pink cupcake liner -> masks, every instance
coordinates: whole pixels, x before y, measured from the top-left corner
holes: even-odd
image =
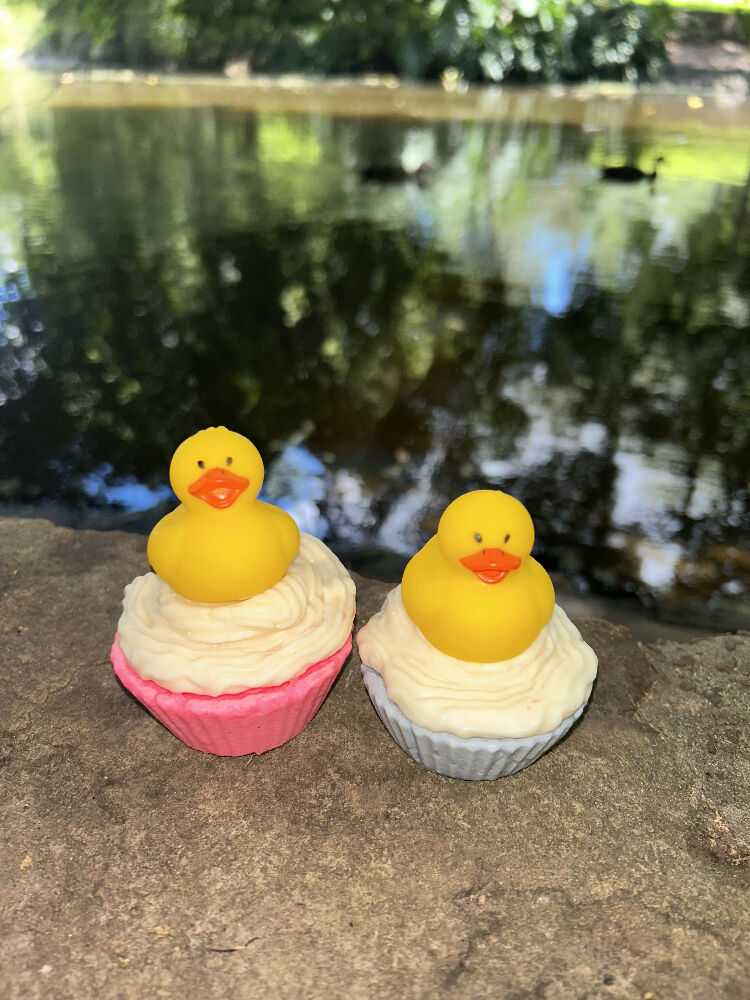
[[[260,753],[280,746],[296,736],[307,726],[322,704],[352,647],[351,635],[337,652],[311,666],[302,674],[280,685],[251,688],[241,692],[216,696],[172,692],[152,681],[143,679],[127,660],[121,649],[116,634],[111,652],[111,659],[115,673],[124,686],[168,729],[187,746],[203,752],[221,756],[240,756],[252,753]]]

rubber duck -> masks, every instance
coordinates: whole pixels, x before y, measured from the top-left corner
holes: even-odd
[[[160,520],[151,532],[148,543],[148,556],[154,571],[178,593],[195,602],[218,603],[244,600],[263,592],[281,580],[298,551],[300,540],[299,529],[289,514],[256,498],[264,477],[264,466],[258,450],[246,437],[220,426],[200,431],[181,443],[172,457],[169,473],[171,486],[181,503],[176,509]]]
[[[402,599],[408,615],[435,648],[457,659],[478,662],[494,662],[514,657],[530,646],[552,615],[555,597],[552,582],[544,569],[530,554],[534,541],[534,527],[529,513],[520,501],[500,491],[478,490],[460,496],[447,507],[440,519],[437,532],[406,566],[402,582]]]

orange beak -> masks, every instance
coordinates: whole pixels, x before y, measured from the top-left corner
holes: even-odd
[[[520,567],[521,559],[516,556],[497,548],[486,548],[460,559],[461,564],[474,573],[478,579],[485,583],[492,584],[500,582],[512,571]]]
[[[224,509],[230,507],[235,501],[249,486],[249,480],[221,467],[215,467],[207,471],[191,484],[188,489],[190,494],[199,498],[216,509]]]

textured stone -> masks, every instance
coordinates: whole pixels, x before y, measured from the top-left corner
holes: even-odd
[[[146,568],[144,538],[120,533],[74,532],[42,521],[0,520],[0,668],[3,704],[0,762],[5,846],[0,919],[0,993],[10,998],[290,998],[605,998],[744,998],[748,996],[750,917],[748,905],[750,804],[750,636],[721,636],[688,644],[639,645],[623,629],[590,619],[579,624],[600,658],[600,673],[588,711],[563,742],[528,769],[495,782],[461,782],[422,770],[392,742],[368,701],[353,654],[323,707],[306,731],[285,747],[251,758],[215,758],[187,749],[126,694],[107,659],[125,582]],[[387,587],[358,579],[360,618],[377,610]]]

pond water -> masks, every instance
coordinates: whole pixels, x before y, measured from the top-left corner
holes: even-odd
[[[184,435],[221,422],[252,437],[266,458],[266,496],[293,511],[303,529],[325,537],[356,569],[393,579],[408,556],[432,533],[445,503],[468,488],[500,487],[524,500],[536,520],[538,558],[581,590],[633,596],[662,616],[722,627],[746,626],[750,573],[750,397],[750,240],[747,217],[748,146],[728,130],[630,129],[589,119],[544,121],[530,98],[513,114],[409,116],[360,116],[340,98],[336,112],[191,102],[187,84],[170,106],[128,107],[121,91],[105,102],[25,98],[7,105],[0,122],[0,501],[10,510],[42,509],[77,525],[147,529],[170,503],[166,472],[172,450]],[[634,161],[648,169],[664,156],[656,183],[604,184],[598,174],[602,163]],[[429,162],[420,182],[368,183],[361,178],[366,166],[398,163],[412,170]]]

